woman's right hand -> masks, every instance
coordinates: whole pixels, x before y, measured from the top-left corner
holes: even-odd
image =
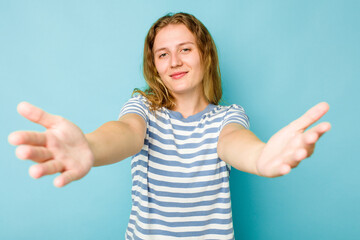
[[[38,178],[47,175],[62,173],[54,179],[54,185],[57,187],[63,187],[71,182],[82,178],[89,172],[94,163],[94,156],[86,139],[85,136],[79,127],[62,117],[50,114],[26,102],[23,102],[18,105],[18,112],[24,117],[31,121],[46,127],[46,132],[41,132],[19,131],[11,133],[8,138],[9,143],[13,145],[18,145],[16,152],[17,157],[21,159],[28,159],[38,163],[30,167],[29,174],[34,178]]]

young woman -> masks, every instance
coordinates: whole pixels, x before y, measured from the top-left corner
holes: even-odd
[[[220,74],[216,47],[209,33],[203,24],[193,16],[183,13],[161,17],[150,29],[145,40],[144,55],[144,76],[149,86],[146,91],[134,90],[137,94],[128,101],[121,110],[119,120],[106,123],[92,133],[84,135],[78,127],[62,117],[49,114],[36,107],[24,102],[19,104],[18,111],[24,117],[47,128],[43,133],[22,131],[12,133],[9,137],[9,142],[14,145],[19,145],[15,152],[20,159],[29,159],[38,163],[29,169],[30,175],[36,179],[49,174],[61,173],[54,181],[54,186],[61,187],[85,176],[93,166],[112,164],[132,155],[132,209],[125,239],[234,239],[229,188],[230,166],[242,171],[267,177],[275,177],[287,174],[304,159],[310,156],[319,137],[331,128],[329,123],[321,123],[305,132],[307,128],[318,120],[327,112],[329,107],[326,103],[321,103],[310,109],[301,117],[279,131],[266,143],[261,142],[249,129],[248,119],[242,107],[237,105],[225,106],[218,105],[222,95]]]

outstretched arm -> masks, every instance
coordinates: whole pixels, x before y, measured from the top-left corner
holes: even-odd
[[[294,168],[304,159],[311,156],[314,150],[316,143],[323,134],[331,129],[330,123],[324,122],[319,124],[306,131],[309,126],[316,122],[328,111],[329,107],[327,103],[320,103],[310,109],[302,116],[285,127],[271,137],[267,143],[264,143],[260,140],[250,131],[246,129],[239,124],[231,123],[224,127],[220,134],[218,144],[218,154],[220,158],[234,167],[239,170],[267,177],[275,177],[287,174]]]
[[[11,133],[8,138],[9,142],[14,145],[18,145],[16,152],[17,157],[21,159],[28,159],[38,163],[29,168],[29,173],[32,177],[36,178],[57,173],[61,173],[54,181],[54,186],[61,187],[85,176],[90,170],[92,166],[97,166],[114,163],[126,158],[140,151],[143,144],[146,128],[145,122],[141,117],[134,114],[129,114],[125,115],[118,121],[107,122],[98,129],[90,134],[84,135],[80,128],[71,122],[62,117],[50,114],[28,103],[24,102],[18,105],[18,112],[27,119],[43,126],[46,128],[46,132],[41,132],[19,131]]]

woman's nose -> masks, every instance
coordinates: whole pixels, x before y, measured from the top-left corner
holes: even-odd
[[[181,57],[177,54],[173,54],[171,58],[171,67],[177,67],[182,65]]]

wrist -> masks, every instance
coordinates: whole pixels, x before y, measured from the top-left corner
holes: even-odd
[[[97,166],[96,165],[95,148],[96,145],[95,145],[93,140],[92,139],[91,134],[85,134],[85,138],[87,143],[87,147],[89,151],[88,150],[88,154],[87,158],[89,159],[91,163],[91,167]]]
[[[264,168],[264,164],[265,164],[263,160],[263,156],[265,147],[266,147],[266,143],[262,142],[261,143],[261,144],[257,147],[256,154],[255,160],[256,158],[255,165],[255,173],[256,175],[265,177],[262,170]]]

